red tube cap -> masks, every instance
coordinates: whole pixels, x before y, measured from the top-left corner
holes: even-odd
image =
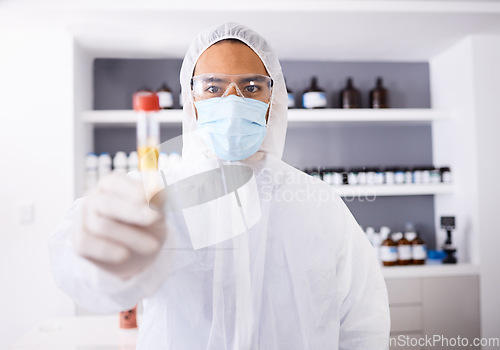
[[[136,111],[158,111],[160,108],[159,103],[159,99],[156,93],[152,92],[140,91],[133,94],[133,109]]]

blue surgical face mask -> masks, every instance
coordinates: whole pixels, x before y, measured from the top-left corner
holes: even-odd
[[[264,102],[254,99],[241,97],[234,95],[230,95],[226,97],[212,98],[195,102],[198,117],[197,124],[197,133],[203,140],[215,153],[220,158],[224,160],[240,160],[248,158],[258,150],[264,139],[266,134],[266,115],[268,108],[268,104]]]

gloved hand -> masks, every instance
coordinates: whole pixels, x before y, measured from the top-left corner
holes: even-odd
[[[73,237],[74,248],[79,255],[91,261],[101,268],[123,279],[127,279],[138,273],[153,262],[161,247],[166,237],[166,226],[165,215],[161,212],[150,209],[147,202],[142,182],[131,178],[123,174],[112,173],[99,181],[96,187],[88,196],[85,201],[80,222]]]

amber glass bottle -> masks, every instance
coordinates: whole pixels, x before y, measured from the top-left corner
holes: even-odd
[[[361,95],[359,90],[354,87],[352,78],[350,76],[347,80],[346,87],[341,91],[340,96],[340,104],[341,108],[347,109],[354,108],[361,108]]]
[[[397,245],[392,239],[390,235],[390,229],[387,227],[382,227],[380,230],[381,238],[382,236],[383,241],[380,248],[380,257],[382,262],[384,266],[393,266],[397,264],[398,256]]]
[[[411,242],[406,239],[404,234],[403,234],[401,239],[397,241],[398,251],[398,265],[410,265],[412,262],[412,257]]]
[[[172,92],[168,86],[164,83],[157,89],[157,93],[159,100],[161,110],[162,109],[169,109],[173,108],[173,97]]]
[[[304,91],[303,96],[303,107],[308,109],[319,108],[327,108],[327,99],[326,94],[324,90],[318,86],[317,79],[316,77],[312,77],[310,87]]]
[[[412,248],[412,252],[413,264],[418,265],[424,265],[427,257],[427,251],[425,242],[420,238],[419,232],[417,232],[416,236],[411,242]]]
[[[388,99],[389,96],[388,91],[383,85],[383,81],[381,77],[376,78],[376,84],[375,88],[370,91],[370,107],[373,108],[377,109],[382,108],[389,108]]]
[[[287,92],[288,100],[288,108],[295,108],[295,95],[291,89],[290,90],[287,84],[286,86],[286,81],[285,79],[285,84]]]

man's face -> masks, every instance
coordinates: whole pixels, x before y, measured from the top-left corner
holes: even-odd
[[[203,52],[196,64],[194,72],[194,76],[209,73],[219,73],[231,75],[254,73],[255,74],[268,75],[264,65],[256,53],[250,48],[244,44],[222,41],[213,45]],[[232,87],[228,94],[236,94],[236,89]],[[265,117],[267,122],[269,109]]]

